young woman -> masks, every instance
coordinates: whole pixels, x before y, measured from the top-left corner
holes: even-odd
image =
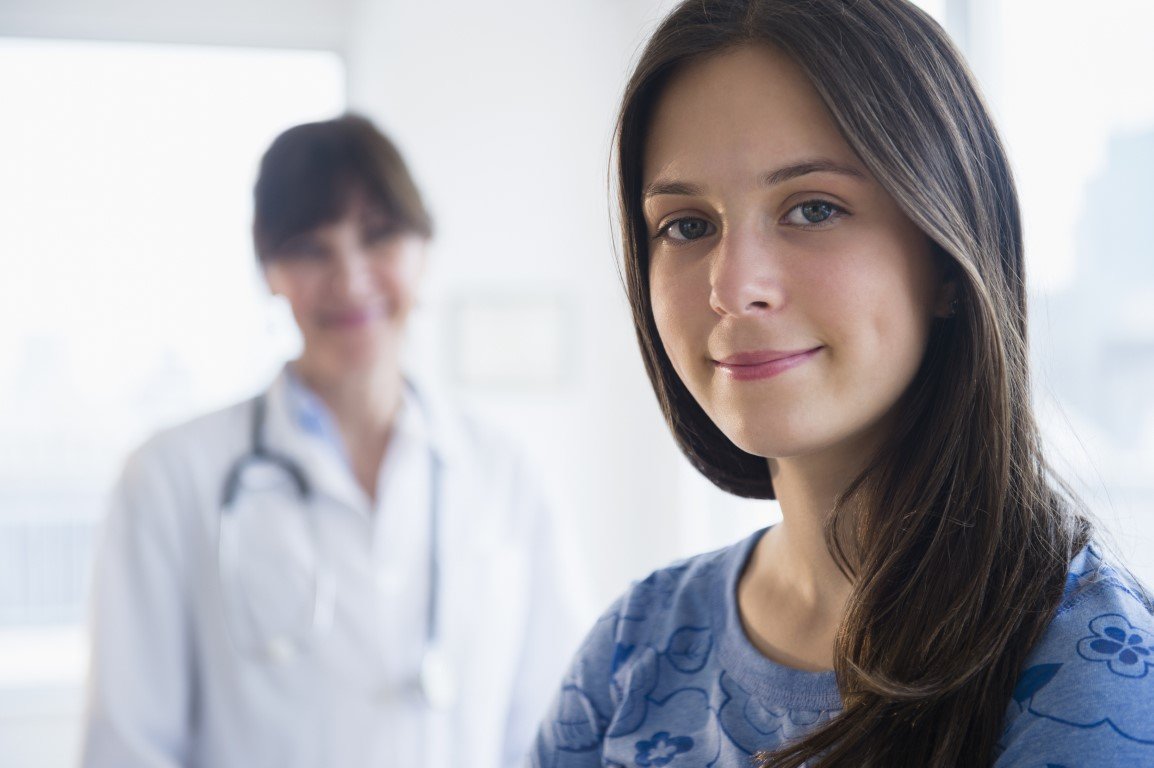
[[[503,768],[522,761],[548,695],[538,681],[562,673],[567,621],[557,589],[547,511],[523,459],[507,441],[404,376],[399,355],[432,230],[430,218],[398,151],[369,121],[348,116],[291,128],[276,139],[263,158],[255,191],[254,244],[269,287],[289,301],[303,338],[303,352],[257,397],[161,433],[132,457],[114,496],[98,564],[94,598],[92,674],[83,761],[85,768],[396,766],[447,765],[458,741],[469,745],[470,765]]]
[[[720,487],[743,496],[778,499],[784,520],[736,545],[658,571],[618,599],[590,633],[537,737],[535,766],[828,766],[849,767],[1154,765],[1154,624],[1144,590],[1102,560],[1091,542],[1091,527],[1046,468],[1030,406],[1022,241],[1016,196],[1004,150],[963,61],[936,23],[905,0],[687,0],[659,25],[628,84],[618,126],[618,165],[628,289],[646,368],[674,435],[693,464]]]

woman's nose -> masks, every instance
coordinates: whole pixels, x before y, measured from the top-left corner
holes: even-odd
[[[737,317],[771,312],[780,308],[785,302],[780,259],[772,239],[755,227],[746,227],[723,234],[715,252],[710,271],[711,288],[710,305],[717,314]]]
[[[341,295],[353,297],[364,295],[372,288],[372,272],[369,257],[364,248],[357,246],[343,248],[334,260],[333,289]]]

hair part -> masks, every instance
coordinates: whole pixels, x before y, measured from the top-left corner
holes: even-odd
[[[253,237],[257,256],[262,262],[276,258],[278,249],[295,236],[340,219],[360,202],[379,210],[397,232],[413,232],[428,238],[433,235],[433,223],[409,170],[395,145],[368,119],[353,113],[338,118],[295,126],[281,133],[263,155],[254,189]]]
[[[677,376],[659,338],[650,298],[648,236],[641,203],[644,149],[654,109],[673,73],[704,59],[745,45],[769,45],[789,55],[805,71],[851,148],[912,221],[930,238],[957,289],[957,316],[934,321],[922,366],[897,406],[898,422],[888,441],[843,494],[826,522],[826,545],[854,586],[835,644],[835,670],[845,706],[840,715],[796,743],[758,757],[765,768],[893,766],[990,766],[1009,699],[1026,656],[1044,631],[1062,595],[1069,561],[1088,541],[1091,526],[1058,489],[1044,460],[1030,402],[1023,246],[1018,202],[1006,153],[967,66],[937,22],[905,0],[685,0],[663,21],[646,46],[626,89],[617,127],[617,164],[626,286],[645,366],[669,426],[690,462],[722,489],[746,497],[774,498],[767,459],[743,452],[711,421]]]

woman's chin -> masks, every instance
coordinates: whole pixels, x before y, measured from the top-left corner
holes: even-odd
[[[829,445],[820,439],[816,439],[812,431],[799,432],[786,428],[777,428],[770,427],[754,429],[743,428],[727,431],[726,435],[739,448],[747,453],[770,460],[799,458],[820,452]]]
[[[357,339],[349,338],[340,340],[341,343],[325,344],[322,349],[307,348],[301,359],[320,364],[312,367],[322,369],[325,376],[336,379],[370,374],[376,372],[383,366],[399,366],[399,352],[398,345],[385,340],[366,338]]]

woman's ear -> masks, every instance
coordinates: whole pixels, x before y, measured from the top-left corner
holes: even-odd
[[[285,292],[283,288],[283,278],[276,262],[268,260],[262,259],[257,264],[258,271],[271,296],[284,296]]]

